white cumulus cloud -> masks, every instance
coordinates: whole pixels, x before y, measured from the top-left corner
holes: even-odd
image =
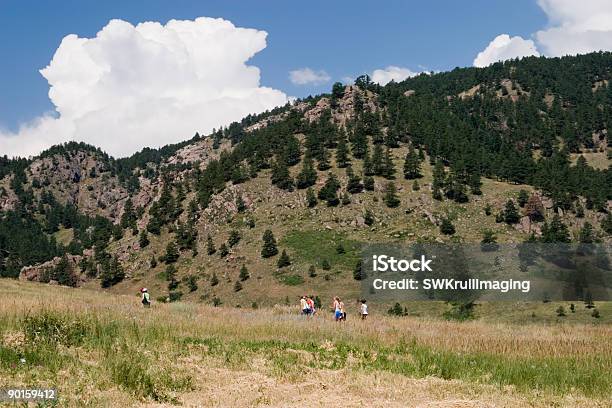
[[[498,61],[530,55],[560,56],[582,54],[597,51],[612,51],[612,0],[538,0],[538,4],[546,14],[548,18],[548,27],[533,34],[534,41],[502,34],[496,37],[485,50],[478,54],[474,62],[475,66],[482,67]]]
[[[396,82],[402,81],[410,77],[417,75],[418,73],[411,71],[410,69],[396,66],[389,66],[383,69],[377,69],[372,72],[371,79],[372,81],[381,85],[385,85],[393,80]]]
[[[580,1],[570,0],[538,0],[538,3],[547,15],[551,26],[547,29],[539,31],[534,35],[543,53],[552,56],[574,55],[603,50],[612,50],[612,0],[584,0]]]
[[[66,36],[62,41],[49,65],[40,71],[50,85],[49,96],[57,112],[41,116],[30,123],[22,125],[17,133],[0,132],[0,153],[11,155],[33,155],[54,144],[72,140],[82,141],[98,146],[116,156],[126,156],[146,146],[155,147],[187,139],[197,131],[205,133],[252,113],[260,112],[286,103],[289,99],[282,91],[260,86],[260,73],[257,67],[247,65],[247,61],[266,46],[266,32],[253,29],[240,28],[225,20],[201,17],[194,20],[171,20],[165,25],[155,22],[145,22],[135,26],[122,20],[112,20],[93,38],[81,38],[73,34]]]
[[[505,33],[496,37],[483,51],[478,54],[473,63],[474,66],[479,67],[485,67],[493,63],[519,57],[532,56],[532,55],[539,56],[539,52],[537,50],[533,41],[524,39],[519,36],[511,37]]]
[[[309,84],[316,85],[320,85],[329,82],[331,79],[330,75],[324,70],[315,71],[310,68],[307,67],[298,69],[289,72],[289,78],[292,83],[296,85],[305,85]]]

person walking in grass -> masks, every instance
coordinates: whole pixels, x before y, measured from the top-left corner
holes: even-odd
[[[368,306],[365,299],[363,299],[362,298],[360,307],[361,317],[362,320],[366,320],[366,319],[368,315]]]
[[[151,303],[150,300],[150,296],[148,292],[147,288],[141,288],[141,295],[142,297],[141,301],[144,307],[148,308],[148,306],[149,308]]]
[[[307,316],[309,315],[309,309],[308,304],[306,298],[306,296],[302,296],[300,300],[300,306],[303,314]]]
[[[339,320],[343,321],[346,321],[347,315],[344,302],[341,299],[340,302],[341,319]]]
[[[341,301],[339,297],[335,296],[337,297],[334,297],[333,306],[332,306],[334,310],[334,317],[335,321],[341,321],[342,317]]]
[[[308,296],[307,295],[306,300],[309,310],[309,314],[311,317],[314,316],[315,312],[315,306],[314,301],[312,298],[312,296]]]

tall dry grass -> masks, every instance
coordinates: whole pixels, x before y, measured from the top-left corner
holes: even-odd
[[[149,310],[142,307],[137,296],[119,296],[93,291],[0,280],[0,359],[0,380],[25,384],[34,380],[60,385],[67,380],[64,392],[72,395],[71,404],[90,403],[98,398],[113,400],[118,405],[135,401],[152,400],[168,403],[178,403],[181,395],[196,390],[198,381],[193,375],[203,366],[235,370],[252,370],[298,383],[305,370],[357,370],[364,373],[384,373],[419,378],[432,376],[447,380],[458,380],[472,384],[488,384],[513,387],[526,395],[545,393],[555,399],[577,394],[590,398],[597,404],[612,392],[612,381],[609,376],[612,365],[612,328],[608,325],[516,325],[475,321],[459,323],[418,317],[396,318],[373,314],[366,322],[353,318],[337,324],[326,311],[311,320],[299,315],[297,308],[285,307],[251,310],[183,303],[155,304]],[[25,355],[27,367],[14,366]],[[79,394],[76,389],[90,389],[89,393]]]

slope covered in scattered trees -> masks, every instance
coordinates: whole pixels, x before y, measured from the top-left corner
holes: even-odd
[[[295,286],[317,279],[319,269],[329,282],[346,272],[351,280],[359,242],[388,239],[404,241],[443,239],[490,241],[500,240],[587,241],[608,240],[612,230],[612,177],[609,165],[610,140],[608,130],[612,121],[612,53],[597,53],[582,56],[547,59],[534,57],[494,64],[487,68],[464,68],[437,74],[427,74],[381,87],[362,75],[350,87],[335,83],[330,94],[308,98],[263,114],[251,116],[209,135],[159,149],[146,149],[128,158],[114,159],[95,147],[74,143],[54,147],[34,159],[0,159],[0,275],[16,277],[23,266],[42,262],[65,253],[84,256],[79,273],[111,286],[143,269],[155,270],[155,279],[168,282],[168,292],[198,291],[197,279],[207,279],[205,296],[213,301],[220,290],[249,293],[249,278],[269,276],[264,269],[276,268],[273,281]],[[291,230],[320,229],[325,225],[341,234],[329,241],[344,248],[319,259],[309,259],[291,239]],[[268,248],[272,238],[283,245],[270,257],[259,257],[265,229]],[[63,231],[72,231],[65,243],[56,239]],[[197,264],[205,264],[218,272],[198,270]],[[421,230],[406,231],[406,224],[418,225]],[[593,156],[606,166],[593,165]],[[98,209],[90,207],[95,197]]]

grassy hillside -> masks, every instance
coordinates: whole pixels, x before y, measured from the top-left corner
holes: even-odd
[[[351,276],[360,254],[359,245],[371,242],[411,243],[418,239],[439,240],[471,243],[480,241],[484,230],[494,231],[500,243],[521,242],[527,238],[528,232],[503,223],[496,223],[495,217],[509,198],[516,199],[521,188],[531,193],[534,189],[528,185],[511,184],[483,178],[482,196],[474,196],[465,204],[434,200],[431,195],[432,167],[426,159],[422,166],[423,177],[417,180],[421,187],[417,192],[412,189],[413,180],[407,180],[399,175],[395,181],[401,203],[399,208],[388,208],[383,201],[385,179],[376,176],[376,191],[367,191],[351,196],[351,204],[328,208],[323,201],[314,208],[306,207],[305,190],[283,191],[271,185],[269,170],[222,193],[222,205],[232,205],[238,194],[251,204],[244,213],[205,214],[198,226],[198,254],[194,257],[189,250],[183,252],[175,266],[179,283],[177,290],[183,293],[183,299],[211,304],[216,297],[227,305],[249,307],[255,302],[260,305],[284,304],[287,297],[293,303],[297,297],[306,294],[314,294],[326,299],[336,295],[353,300],[359,298],[360,284]],[[133,278],[112,287],[116,293],[135,293],[142,286],[149,288],[154,298],[167,295],[166,265],[161,261],[152,269],[149,260],[162,256],[174,235],[164,231],[159,237],[149,234],[151,242],[146,248],[134,251],[139,238],[128,233],[121,241],[111,244],[110,250],[127,254],[122,260],[127,273]],[[268,259],[261,258],[262,236],[265,229],[272,229],[280,251],[286,250],[293,264],[281,270],[276,265],[278,256]],[[229,249],[229,255],[222,258],[219,253],[207,255],[206,238],[210,234],[217,249],[228,239],[231,230],[238,230],[242,237],[239,243]],[[575,237],[586,220],[596,225],[601,215],[587,210],[585,218],[579,219],[569,212],[562,218]],[[427,215],[436,218],[449,217],[458,231],[451,237],[445,236]],[[243,289],[236,293],[234,286],[243,263],[252,277],[242,283]],[[370,210],[376,220],[372,226],[355,225],[355,220],[362,218],[366,210]],[[406,151],[405,147],[394,150],[394,161],[399,173]],[[332,160],[332,172],[345,184],[345,170],[337,168]],[[197,289],[192,292],[184,280],[191,276],[197,279]],[[328,172],[319,172],[317,189],[322,185]],[[308,271],[311,265],[315,266],[317,276],[311,277]],[[98,287],[100,282],[92,281],[84,285],[90,288]],[[361,173],[361,161],[355,161],[354,170]],[[337,244],[342,244],[346,253],[336,253]],[[214,273],[220,282],[213,286],[210,282]],[[256,225],[252,228],[246,225],[246,220],[253,220]],[[484,209],[489,204],[493,211],[487,216]],[[330,266],[329,271],[321,268],[325,260]],[[291,169],[295,175],[301,169],[299,165]],[[554,212],[549,208],[548,217]]]
[[[321,404],[349,406],[425,406],[604,407],[612,389],[609,373],[612,368],[611,327],[606,325],[556,323],[518,325],[491,321],[456,323],[421,317],[390,318],[375,309],[367,322],[352,319],[340,324],[333,322],[326,311],[311,320],[302,318],[293,306],[248,310],[181,303],[156,304],[150,309],[142,309],[136,296],[119,296],[93,291],[3,280],[0,285],[4,300],[0,305],[0,383],[12,386],[43,385],[59,388],[60,406],[165,406],[179,404],[186,406],[286,406]]]

